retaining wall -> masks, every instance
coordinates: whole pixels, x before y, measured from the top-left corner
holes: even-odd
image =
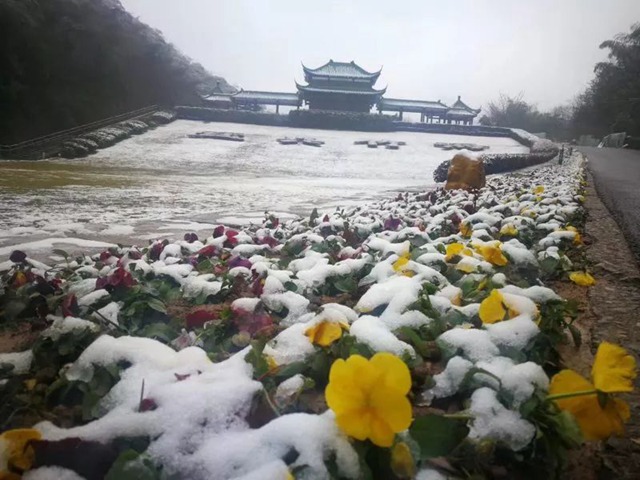
[[[178,106],[176,110],[178,118],[192,120],[241,123],[262,125],[339,130],[372,131],[394,131],[393,118],[389,116],[360,113],[300,110],[293,110],[286,114],[267,113],[238,110],[215,109],[199,107]]]

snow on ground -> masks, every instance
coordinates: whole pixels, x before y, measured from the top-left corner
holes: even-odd
[[[393,191],[425,189],[433,185],[432,172],[440,162],[451,157],[452,153],[432,147],[434,142],[472,142],[490,146],[489,152],[527,152],[527,148],[508,138],[468,137],[410,132],[373,133],[303,129],[223,123],[207,123],[181,120],[131,138],[84,159],[35,162],[0,161],[0,246],[18,243],[18,237],[29,236],[34,240],[55,236],[77,235],[116,242],[141,240],[171,224],[170,230],[177,234],[194,229],[192,223],[224,222],[243,225],[260,221],[265,210],[277,213],[282,218],[295,214],[308,214],[315,206],[327,210],[335,205],[348,206],[391,196]],[[245,143],[187,138],[187,135],[204,130],[241,132],[245,134]],[[284,136],[314,137],[326,142],[321,148],[301,145],[281,145],[275,140]],[[361,139],[405,141],[407,145],[396,151],[353,144]]]
[[[8,256],[13,250],[21,250],[31,252],[46,251],[58,247],[63,247],[69,245],[85,249],[92,248],[98,248],[102,249],[115,246],[115,244],[104,242],[68,237],[64,237],[62,238],[50,238],[42,240],[11,245],[4,247],[0,247],[0,257]]]
[[[119,271],[148,270],[145,278],[169,275],[180,284],[184,297],[207,285],[217,294],[216,273],[201,273],[192,266],[205,245],[219,250],[228,239],[236,239],[227,267],[240,273],[255,274],[259,294],[235,300],[233,305],[250,313],[261,302],[270,312],[287,312],[278,325],[283,328],[267,344],[264,351],[280,368],[306,359],[320,348],[307,337],[308,329],[322,321],[350,325],[349,334],[374,351],[391,352],[410,359],[422,354],[399,338],[403,325],[427,325],[437,317],[447,317],[447,330],[436,338],[446,368],[424,392],[425,398],[447,398],[457,392],[471,368],[479,369],[464,392],[466,413],[473,417],[469,439],[477,442],[496,441],[516,452],[528,447],[537,433],[534,425],[519,408],[537,390],[546,391],[549,381],[541,367],[521,355],[540,333],[538,318],[542,305],[558,298],[536,278],[528,287],[503,284],[524,281],[513,267],[531,263],[538,277],[540,253],[559,255],[557,246],[574,243],[577,233],[567,228],[580,208],[581,163],[576,155],[560,166],[544,166],[524,176],[495,177],[476,197],[461,191],[432,196],[412,194],[334,213],[321,220],[291,220],[270,228],[266,224],[232,235],[228,230],[190,243],[180,240],[164,245],[153,259],[151,249],[133,261],[128,248],[117,249],[117,260],[107,263],[97,255],[85,262],[101,266],[101,278]],[[249,347],[216,364],[201,347],[190,346],[178,351],[149,338],[102,336],[87,348],[65,373],[69,380],[91,380],[96,365],[112,365],[124,360],[130,365],[102,402],[106,414],[87,424],[65,430],[45,421],[36,426],[47,440],[76,437],[107,442],[117,438],[147,436],[152,439],[147,453],[171,473],[179,472],[186,478],[268,478],[286,473],[285,456],[292,448],[299,454],[290,466],[308,466],[308,478],[328,478],[325,460],[334,455],[340,476],[355,479],[361,474],[355,447],[337,428],[331,410],[320,413],[286,413],[258,428],[250,428],[245,419],[255,396],[264,391],[265,385],[252,377],[252,368],[245,360]],[[352,308],[327,302],[319,312],[306,297],[317,299],[319,290],[333,277],[358,274],[366,265],[372,268],[357,283],[368,288]],[[480,321],[478,297],[463,297],[462,287],[468,280],[478,284],[474,289],[488,299],[488,283],[501,297],[510,314],[496,323]],[[96,278],[72,279],[68,290],[90,303],[105,294],[90,293],[98,287]],[[555,235],[553,244],[531,240],[529,248],[519,242],[548,235],[545,225],[551,217],[574,235]],[[299,242],[303,248],[283,265],[278,262],[278,252]],[[362,240],[355,248],[346,246],[346,221]],[[146,398],[154,401],[152,410],[142,409],[140,390],[144,378]],[[333,240],[341,248],[335,259],[316,246],[327,248]],[[504,264],[483,249],[492,247],[505,254]],[[79,320],[67,316],[59,327],[73,328]],[[500,233],[505,226],[518,224],[518,228],[507,235]],[[426,304],[432,319],[415,306]],[[273,246],[259,242],[268,236],[276,242]],[[420,262],[440,264],[439,271]],[[454,243],[462,248],[450,255]],[[425,471],[419,478],[435,478]],[[485,236],[503,241],[482,241]],[[425,285],[436,289],[431,296]],[[264,249],[273,256],[261,256]]]

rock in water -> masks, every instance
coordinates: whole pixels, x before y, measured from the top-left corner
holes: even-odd
[[[486,183],[484,164],[481,159],[472,157],[464,154],[456,154],[452,160],[448,171],[447,180],[445,187],[446,190],[460,189],[469,190],[478,189],[484,187]]]

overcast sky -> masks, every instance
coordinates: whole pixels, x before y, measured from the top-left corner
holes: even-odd
[[[224,77],[232,84],[254,90],[295,91],[294,79],[303,82],[301,63],[315,68],[329,60],[354,61],[369,70],[384,69],[376,87],[388,85],[387,96],[453,102],[459,94],[472,107],[482,106],[502,93],[514,95],[523,92],[526,99],[544,109],[568,102],[587,85],[592,76],[594,64],[606,57],[606,52],[599,50],[599,44],[619,32],[627,32],[632,23],[640,21],[640,0],[334,0],[121,0],[126,9],[145,22],[163,32],[166,39],[211,71]]]

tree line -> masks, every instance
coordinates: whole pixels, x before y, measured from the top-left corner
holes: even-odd
[[[118,0],[0,0],[0,31],[3,37],[0,46],[0,144],[8,144],[155,104],[171,105],[196,101],[198,94],[211,91],[218,81],[224,89],[232,89],[224,79],[210,74],[199,64],[192,61],[164,39],[161,33],[138,20],[126,11]]]
[[[633,137],[640,137],[640,22],[631,26],[629,32],[616,35],[614,39],[604,41],[599,47],[604,50],[608,50],[608,59],[595,65],[594,77],[586,90],[577,96],[571,104],[554,108],[549,111],[540,112],[536,106],[525,101],[522,94],[515,96],[502,95],[487,106],[485,114],[480,120],[480,124],[521,128],[531,132],[544,132],[556,140],[567,141],[577,138],[581,135],[592,135],[598,137],[617,132],[624,132]]]

